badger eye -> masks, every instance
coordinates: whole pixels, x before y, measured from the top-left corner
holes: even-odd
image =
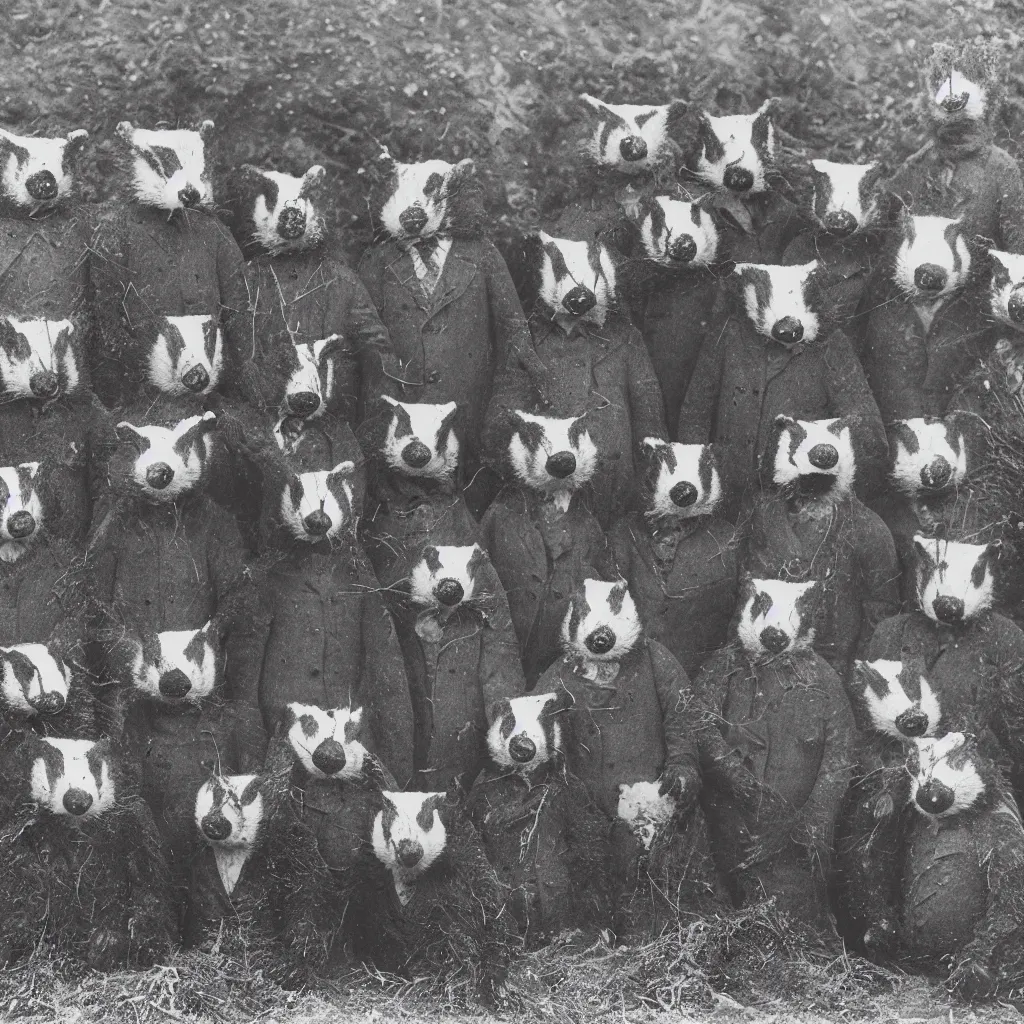
[[[437,191],[445,180],[441,174],[434,172],[429,175],[424,187],[424,194],[429,195]]]

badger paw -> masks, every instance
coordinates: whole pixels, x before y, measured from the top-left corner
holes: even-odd
[[[107,971],[125,963],[128,957],[129,943],[128,936],[125,930],[104,927],[100,927],[95,930],[90,938],[85,956],[87,964],[97,971]]]

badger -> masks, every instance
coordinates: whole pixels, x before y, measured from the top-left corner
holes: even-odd
[[[31,136],[20,136],[0,128],[0,212],[6,214],[10,211],[27,212],[30,216],[37,217],[68,201],[75,194],[75,162],[88,138],[88,131],[76,129],[63,138],[51,138]]]
[[[26,462],[18,465],[0,468],[0,557],[0,561],[10,563],[22,558],[36,538],[38,529],[43,521],[44,511],[36,483],[40,467],[39,462]]]
[[[813,343],[818,336],[826,311],[821,303],[818,288],[818,260],[806,264],[791,266],[737,263],[734,269],[743,308],[750,322],[757,333],[783,346],[792,346]]]
[[[85,327],[80,321],[68,319],[22,318],[9,314],[0,317],[0,393],[5,403],[21,399],[28,399],[44,404],[78,391],[86,371],[83,355],[82,335]]]
[[[585,151],[594,163],[633,175],[649,170],[667,157],[672,151],[671,130],[685,110],[685,104],[678,102],[661,105],[611,104],[584,93],[579,98],[592,112],[592,130],[584,145]]]
[[[815,221],[826,234],[838,238],[846,238],[871,227],[877,212],[878,181],[886,174],[886,167],[878,161],[861,164],[849,164],[814,158],[811,162],[813,185],[811,207]]]
[[[314,544],[324,541],[332,542],[355,530],[352,488],[349,480],[355,468],[351,461],[341,463],[329,470],[294,474],[280,496],[279,511],[281,525],[294,540]]]
[[[247,258],[262,253],[274,257],[315,248],[323,242],[326,230],[324,215],[318,204],[325,182],[326,172],[323,166],[313,165],[301,176],[259,168],[246,164],[241,167],[229,186],[228,206],[232,230]]]
[[[208,314],[160,317],[152,327],[154,333],[147,356],[148,379],[158,391],[172,396],[205,395],[217,388],[222,375],[224,355],[222,330],[214,318]]]
[[[388,469],[406,476],[434,480],[447,480],[453,477],[458,466],[461,444],[454,429],[458,408],[456,402],[413,404],[400,402],[383,394],[381,400],[391,407],[378,455]]]
[[[746,655],[755,661],[769,660],[785,653],[812,649],[816,631],[814,609],[820,598],[820,585],[815,581],[796,582],[780,580],[749,578],[741,587],[741,609],[737,624],[737,637]]]
[[[121,121],[115,131],[130,152],[131,168],[130,188],[137,202],[144,206],[165,210],[172,214],[184,209],[212,209],[213,197],[210,169],[207,165],[205,147],[215,127],[211,120],[205,120],[195,129],[147,129],[134,127],[131,122]]]
[[[989,307],[993,318],[998,322],[1010,328],[1015,332],[1024,329],[1024,255],[988,249],[992,269],[989,296]]]

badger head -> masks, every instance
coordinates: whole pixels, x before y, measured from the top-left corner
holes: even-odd
[[[147,374],[150,382],[163,393],[176,396],[203,395],[213,392],[220,380],[223,363],[223,335],[219,324],[209,315],[162,316],[155,326],[155,337],[148,353]]]
[[[216,865],[225,891],[230,895],[236,886],[246,861],[258,842],[264,823],[264,802],[261,778],[255,775],[215,775],[199,788],[196,796],[194,817],[202,840],[213,849]]]
[[[11,315],[0,316],[0,402],[16,399],[34,399],[46,402],[77,392],[80,384],[80,369],[83,364],[79,326],[70,319],[52,320],[42,318],[20,319]]]
[[[459,193],[471,185],[475,170],[472,159],[464,159],[455,164],[436,159],[415,163],[400,163],[384,157],[383,164],[390,173],[390,180],[379,209],[378,219],[384,231],[398,242],[409,243],[438,236],[443,237],[451,235],[453,207],[460,202]]]
[[[932,620],[946,625],[957,626],[969,623],[992,606],[994,591],[993,567],[998,554],[999,544],[974,544],[950,541],[942,538],[929,538],[917,533],[914,538],[918,597],[922,611]]]
[[[669,129],[685,113],[685,104],[678,102],[662,105],[609,104],[587,94],[581,94],[580,98],[588,110],[591,122],[590,131],[585,143],[585,152],[595,164],[631,175],[639,174],[651,169],[671,154],[672,148]]]
[[[533,276],[539,308],[550,318],[567,330],[580,321],[602,326],[616,298],[616,271],[608,250],[600,243],[554,238],[542,231],[524,241],[524,263]]]
[[[626,822],[630,829],[646,850],[649,850],[656,836],[668,825],[676,811],[676,802],[671,794],[661,794],[659,782],[642,781],[630,784],[620,783],[616,817]]]
[[[336,380],[336,357],[342,346],[341,335],[334,334],[325,338],[310,342],[296,342],[293,347],[294,361],[285,386],[280,408],[280,418],[274,429],[275,439],[282,450],[290,452],[305,422],[320,417],[330,406],[333,399]]]
[[[881,163],[850,164],[814,159],[811,163],[813,180],[812,211],[815,220],[827,234],[841,239],[861,231],[873,222],[877,206],[877,185],[887,171]]]
[[[773,484],[796,500],[811,500],[825,497],[839,499],[852,491],[856,470],[856,462],[849,421],[839,418],[806,421],[779,414],[775,419],[773,434],[763,456],[767,473]]]
[[[163,703],[173,705],[198,705],[213,692],[217,685],[222,658],[220,624],[215,620],[210,620],[200,629],[167,631],[146,634],[132,643],[133,655],[130,667],[132,687],[138,692]]]
[[[383,795],[383,807],[374,820],[372,842],[375,857],[391,872],[399,899],[403,905],[410,900],[414,884],[445,852],[447,841],[447,831],[439,811],[446,803],[446,794],[437,792],[403,792],[385,791]]]
[[[174,212],[185,209],[213,209],[213,197],[210,170],[206,163],[205,143],[214,129],[213,121],[205,120],[197,130],[173,129],[151,130],[133,127],[129,121],[118,123],[116,133],[128,148],[132,159],[130,187],[137,202],[141,205]]]
[[[751,114],[715,117],[703,112],[699,113],[696,149],[686,164],[700,179],[718,188],[723,188],[739,195],[764,192],[769,188],[768,173],[773,165],[775,150],[775,130],[772,118],[776,102],[770,99],[765,101],[757,111]]]
[[[988,120],[998,106],[1005,70],[995,50],[989,44],[967,41],[955,46],[939,43],[933,44],[932,52],[925,68],[926,108],[940,140],[955,142],[979,123]]]
[[[23,137],[0,128],[0,199],[13,208],[33,214],[55,207],[70,196],[75,189],[74,166],[77,158],[89,134],[81,129],[73,131],[63,138]]]
[[[36,718],[60,713],[67,704],[72,678],[71,670],[58,649],[42,643],[24,643],[5,648],[0,647],[0,697],[7,709],[21,716]]]
[[[815,636],[815,615],[820,596],[819,584],[815,581],[795,582],[772,579],[747,578],[743,582],[740,595],[740,610],[736,633],[744,650],[750,658],[756,661],[811,647]]]
[[[316,543],[324,540],[333,541],[354,530],[356,516],[353,504],[352,477],[355,471],[354,462],[344,461],[330,470],[292,474],[283,489],[279,506],[281,521],[286,531],[296,540],[308,543]]]
[[[362,778],[370,756],[361,739],[363,709],[346,707],[327,709],[292,701],[286,706],[282,722],[282,730],[291,748],[295,759],[312,778],[319,779],[335,779],[345,781],[354,781]]]
[[[541,493],[551,500],[563,511],[568,509],[573,493],[591,480],[598,466],[597,449],[584,423],[584,416],[565,418],[546,417],[516,410],[511,413],[510,422],[513,432],[508,440],[507,455],[508,464],[516,479],[529,489]]]
[[[820,335],[825,324],[819,285],[819,265],[816,260],[802,265],[770,265],[737,263],[731,279],[740,296],[743,309],[757,333],[787,347],[802,343],[811,343]]]
[[[1024,255],[989,249],[990,264],[992,269],[989,300],[991,315],[998,322],[1009,326],[1016,331],[1024,331]]]
[[[912,214],[905,208],[900,208],[897,214],[898,223],[893,278],[897,287],[915,305],[929,307],[943,302],[967,284],[976,259],[984,259],[987,252],[975,252],[979,247],[965,236],[962,221],[937,216]]]
[[[152,503],[169,504],[193,492],[202,480],[213,449],[212,433],[217,425],[216,414],[209,412],[185,418],[170,426],[151,424],[136,426],[127,421],[118,422],[116,429],[119,445],[110,461],[110,474],[116,487]]]
[[[864,661],[858,660],[854,664],[853,678],[849,690],[854,705],[860,708],[862,720],[875,731],[906,742],[925,736],[934,736],[942,730],[942,710],[939,697],[917,666],[899,661],[887,660]]]
[[[43,511],[37,484],[40,462],[29,462],[0,469],[0,561],[12,562],[21,557],[36,538],[43,521]]]
[[[896,489],[909,496],[920,497],[943,493],[962,484],[967,478],[969,466],[968,453],[973,437],[987,428],[979,418],[969,413],[957,412],[943,417],[921,417],[894,421],[889,429],[890,477]]]
[[[116,797],[115,774],[107,741],[32,737],[30,752],[32,760],[30,779],[30,797],[43,811],[56,816],[65,816],[77,819],[97,817],[114,807]]]
[[[720,244],[720,232],[712,212],[711,204],[703,200],[686,201],[662,195],[642,198],[638,204],[634,218],[644,255],[651,262],[667,268],[682,269],[707,267],[717,262]]]
[[[981,756],[974,741],[965,737],[963,733],[951,732],[939,738],[928,737],[915,740],[908,758],[907,768],[911,778],[911,802],[918,812],[934,819],[944,818],[979,810],[991,804],[994,796],[995,774],[993,764]]]
[[[325,229],[324,219],[316,204],[323,186],[326,172],[322,166],[314,165],[300,177],[244,165],[231,184],[230,207],[234,221],[240,230],[236,231],[240,244],[248,251],[260,251],[275,255],[314,248],[323,240]]]
[[[651,519],[678,518],[693,518],[714,513],[722,499],[723,491],[715,448],[710,445],[671,443],[652,437],[643,439],[641,446],[645,462],[641,480],[644,514]]]
[[[625,580],[608,582],[587,578],[573,595],[561,628],[561,643],[566,654],[589,662],[618,662],[630,652],[642,638],[642,628],[638,612]]]
[[[561,763],[562,753],[562,729],[558,716],[567,709],[569,702],[567,691],[561,694],[551,693],[524,696],[498,702],[492,710],[492,723],[487,735],[488,752],[492,764],[499,769],[507,769],[522,775],[529,775],[549,765]]]
[[[488,556],[478,544],[460,546],[427,545],[423,549],[420,559],[411,569],[409,587],[411,600],[416,606],[435,610],[445,617],[461,607],[471,605],[486,596],[481,590],[483,576],[489,565]]]
[[[401,475],[443,481],[452,480],[457,469],[460,450],[460,442],[454,428],[458,409],[455,402],[440,404],[415,404],[403,403],[382,394],[382,399],[390,408],[381,448],[384,463],[392,470]]]

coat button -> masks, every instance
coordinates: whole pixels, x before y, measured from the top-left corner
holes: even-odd
[[[441,380],[441,375],[438,371],[434,370],[429,373],[426,378],[426,381],[431,384],[438,384]]]

